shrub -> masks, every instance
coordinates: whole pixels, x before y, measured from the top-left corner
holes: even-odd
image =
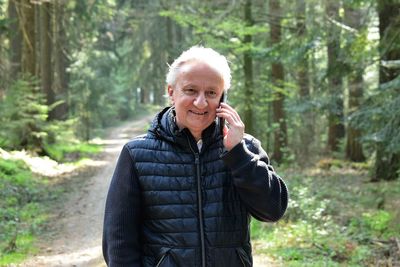
[[[0,125],[2,125],[0,132],[0,146],[13,149],[27,149],[41,152],[42,146],[47,135],[45,128],[47,123],[46,121],[48,116],[49,108],[45,103],[45,98],[37,84],[37,83],[32,77],[24,77],[17,80],[10,87],[5,99],[1,104],[0,109],[2,115],[0,118]]]

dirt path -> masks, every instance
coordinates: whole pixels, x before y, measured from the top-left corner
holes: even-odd
[[[49,244],[42,245],[40,253],[20,266],[49,267],[93,267],[104,266],[101,250],[101,242],[103,215],[106,195],[112,174],[114,170],[117,158],[122,148],[123,144],[133,137],[143,133],[145,128],[151,120],[152,116],[148,116],[134,122],[128,123],[113,129],[107,134],[107,138],[100,141],[104,146],[104,151],[96,161],[98,167],[95,173],[88,173],[89,177],[78,177],[84,181],[77,186],[72,186],[64,205],[55,219],[49,230],[53,236],[46,238]]]
[[[152,116],[148,116],[134,122],[125,124],[110,131],[107,138],[101,141],[105,148],[99,159],[95,161],[98,166],[95,172],[84,173],[78,178],[84,182],[77,182],[78,186],[71,186],[71,192],[68,193],[64,203],[60,208],[49,228],[49,234],[42,239],[39,254],[18,266],[25,267],[102,267],[106,266],[103,260],[101,248],[101,243],[103,216],[106,194],[118,155],[124,143],[135,136],[143,133],[145,128],[151,120]],[[254,267],[273,266],[272,262],[264,257],[254,255]]]

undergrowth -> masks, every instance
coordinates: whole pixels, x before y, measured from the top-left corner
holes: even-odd
[[[33,174],[26,164],[21,160],[2,159],[0,156],[0,262],[0,266],[6,266],[23,261],[26,257],[36,251],[35,245],[35,241],[40,232],[47,221],[48,214],[52,201],[58,197],[59,189],[50,184],[46,178]],[[79,164],[83,157],[88,157],[101,151],[101,145],[75,142],[68,144],[56,144],[46,146],[46,150],[51,157],[59,162],[72,162]]]
[[[70,143],[68,144],[53,144],[45,146],[46,151],[50,158],[59,162],[71,162],[76,161],[82,158],[101,152],[101,146],[96,144],[84,143]]]
[[[400,234],[400,212],[398,208],[400,201],[400,181],[370,183],[366,174],[362,175],[360,170],[345,168],[335,168],[328,171],[314,170],[293,171],[287,170],[284,176],[290,191],[290,201],[286,216],[277,224],[272,225],[253,220],[251,225],[252,237],[256,253],[268,255],[284,266],[400,266],[399,244]]]
[[[48,197],[46,180],[33,176],[29,169],[25,165],[22,161],[17,161],[0,159],[0,199],[3,199],[0,203],[0,266],[20,261],[24,259],[27,254],[35,251],[32,245],[39,230],[40,225],[45,221],[46,217],[44,207],[39,203]]]

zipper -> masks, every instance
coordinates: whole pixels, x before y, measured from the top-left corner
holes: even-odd
[[[203,220],[202,199],[201,180],[200,165],[199,154],[195,152],[196,176],[197,174],[197,184],[198,204],[198,210],[200,229],[201,248],[202,266],[205,267],[205,252],[204,231]]]
[[[186,134],[187,139],[190,149],[194,155],[195,157],[196,174],[197,188],[197,197],[198,211],[199,221],[200,231],[201,253],[201,266],[204,267],[206,266],[205,248],[204,233],[203,217],[202,202],[201,178],[200,161],[200,157],[198,152],[195,152],[192,146],[188,135]]]
[[[154,267],[159,267],[163,261],[166,256],[167,256],[168,252],[164,253],[164,254],[158,262],[156,266]]]

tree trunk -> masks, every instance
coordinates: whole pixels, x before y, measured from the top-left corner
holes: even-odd
[[[41,83],[42,89],[46,97],[47,105],[50,105],[54,103],[54,93],[52,89],[52,83],[51,52],[51,35],[50,18],[51,20],[50,11],[50,3],[45,2],[40,5],[40,73]],[[49,120],[54,119],[51,111],[49,114]]]
[[[67,72],[67,68],[69,67],[67,55],[68,47],[68,40],[66,37],[65,29],[66,17],[64,10],[65,4],[59,1],[55,1],[53,4],[53,17],[52,21],[53,31],[53,45],[54,67],[54,71],[53,86],[55,94],[55,101],[64,101],[55,107],[53,113],[55,119],[61,120],[65,120],[68,115],[68,90],[69,76]]]
[[[175,31],[176,39],[176,43],[181,45],[184,41],[184,35],[183,30],[181,26],[179,24],[175,23]],[[174,57],[178,55],[174,54]],[[180,50],[181,50],[180,46],[179,49]],[[189,28],[188,31],[189,33]]]
[[[253,98],[253,62],[251,52],[249,49],[244,52],[243,61],[244,83],[244,106],[243,119],[246,126],[246,132],[251,133],[249,134],[254,134],[253,119],[253,115],[252,108],[254,103]],[[244,7],[244,20],[247,26],[252,26],[254,23],[252,19],[252,0],[246,0]],[[252,35],[244,35],[244,44],[248,47],[250,47],[252,43]]]
[[[328,151],[339,151],[339,140],[344,137],[345,131],[343,122],[344,118],[343,111],[343,94],[341,72],[341,68],[339,60],[340,52],[340,28],[332,22],[328,22],[329,24],[327,33],[328,39],[327,49],[328,59],[328,90],[331,100],[328,111],[328,143],[327,145]],[[339,11],[339,4],[341,3],[334,0],[329,0],[326,7],[326,13],[329,18],[340,22]]]
[[[399,15],[400,9],[400,4],[398,1],[384,0],[379,0],[378,3],[379,28],[380,38],[380,56],[381,60],[400,60],[400,49],[399,45],[400,41],[399,31],[400,27],[400,19]],[[377,143],[374,177],[372,177],[372,181],[389,180],[397,179],[399,176],[398,172],[400,169],[400,153],[392,153],[385,151],[385,147],[383,143]],[[400,75],[399,70],[393,69],[388,69],[380,65],[379,74],[379,83],[382,84],[390,81],[394,79],[399,75]],[[400,88],[396,91],[400,94]]]
[[[160,40],[159,42],[154,42],[155,46],[152,48],[154,56],[154,62],[166,62],[171,65],[173,59],[172,55],[174,47],[175,39],[173,35],[173,21],[168,17],[158,17],[157,20],[159,21],[158,25],[160,25],[159,30],[159,35],[164,36],[164,40]],[[165,87],[161,85],[163,85],[164,70],[164,65],[158,64],[154,65],[156,76],[160,79],[153,79],[151,83],[153,90],[154,99],[154,104],[160,105],[164,105],[165,99],[164,97],[165,93]]]
[[[300,138],[300,142],[298,154],[298,160],[300,164],[304,165],[308,160],[310,153],[310,147],[312,143],[314,135],[314,125],[312,111],[306,110],[301,114],[302,118],[301,119],[303,122],[299,129]],[[310,94],[309,65],[309,59],[307,51],[300,60],[298,64],[297,78],[299,89],[299,95],[301,103],[310,101]],[[305,22],[306,14],[306,5],[304,0],[300,0],[296,2],[297,4],[297,13],[296,17],[297,23],[297,37],[300,42],[306,39],[307,31]]]
[[[38,22],[36,16],[37,14],[35,5],[29,0],[21,0],[16,9],[20,19],[20,29],[22,37],[21,71],[25,79],[32,83],[31,86],[32,94],[36,94],[36,90],[33,84],[35,80],[31,77],[38,77],[37,48],[36,50],[38,40],[36,27]],[[31,140],[27,142],[21,140],[21,143],[25,143],[26,147],[40,154],[43,152],[43,141],[42,137],[37,136],[33,136]],[[33,123],[29,123],[26,127],[26,132],[30,133],[38,131],[38,126]],[[29,114],[32,116],[36,116],[38,114]]]
[[[150,101],[150,90],[146,88],[142,87],[140,91],[140,103],[143,104],[148,104]]]
[[[279,125],[278,129],[274,130],[274,146],[272,158],[279,163],[281,163],[283,159],[283,149],[287,147],[287,132],[286,119],[284,107],[284,102],[285,96],[281,92],[275,91],[274,94],[274,99],[272,104],[273,110],[273,123]],[[269,5],[269,12],[274,15],[270,19],[270,35],[272,46],[275,46],[279,44],[281,40],[281,14],[282,14],[280,5],[279,0],[270,0]],[[276,61],[271,64],[272,72],[272,82],[275,87],[283,87],[284,75],[284,69],[282,64],[280,61]]]
[[[346,153],[346,157],[352,161],[359,162],[365,161],[365,157],[363,151],[362,145],[359,140],[361,137],[361,130],[357,129],[350,125],[349,124],[347,131]],[[357,73],[352,76],[348,78],[349,94],[349,115],[355,111],[360,107],[361,101],[363,94],[363,78],[362,73]]]
[[[385,151],[382,147],[378,145],[377,147],[376,154],[375,168],[374,175],[370,181],[377,182],[381,180],[393,180],[398,179],[399,175],[398,172],[400,168],[400,154],[398,153],[389,153]]]
[[[35,9],[33,4],[28,0],[21,0],[21,29],[23,38],[22,47],[22,56],[21,61],[22,59],[21,68],[23,73],[28,74],[35,77],[36,71],[36,59],[35,52],[36,54],[35,43],[36,45],[35,38]]]
[[[173,22],[171,18],[167,17],[165,17],[166,31],[166,36],[167,54],[167,62],[170,66],[172,64],[174,59],[173,55],[174,43],[173,26]]]
[[[349,116],[354,112],[357,111],[361,104],[361,101],[363,97],[363,73],[362,62],[357,62],[352,64],[350,73],[348,76],[348,84],[349,96],[348,100]],[[346,153],[346,158],[350,159],[351,161],[360,162],[364,161],[365,159],[362,146],[359,140],[361,137],[361,131],[355,128],[349,123],[347,130]],[[345,21],[347,25],[357,30],[362,30],[361,11],[358,9],[353,8],[349,5],[345,4]]]
[[[10,20],[9,31],[9,35],[8,37],[10,41],[10,64],[11,68],[10,73],[10,79],[15,80],[17,76],[21,71],[21,56],[22,50],[21,52],[22,47],[21,45],[22,41],[22,37],[20,29],[18,12],[17,5],[21,5],[18,0],[9,0],[8,7],[8,16]]]

